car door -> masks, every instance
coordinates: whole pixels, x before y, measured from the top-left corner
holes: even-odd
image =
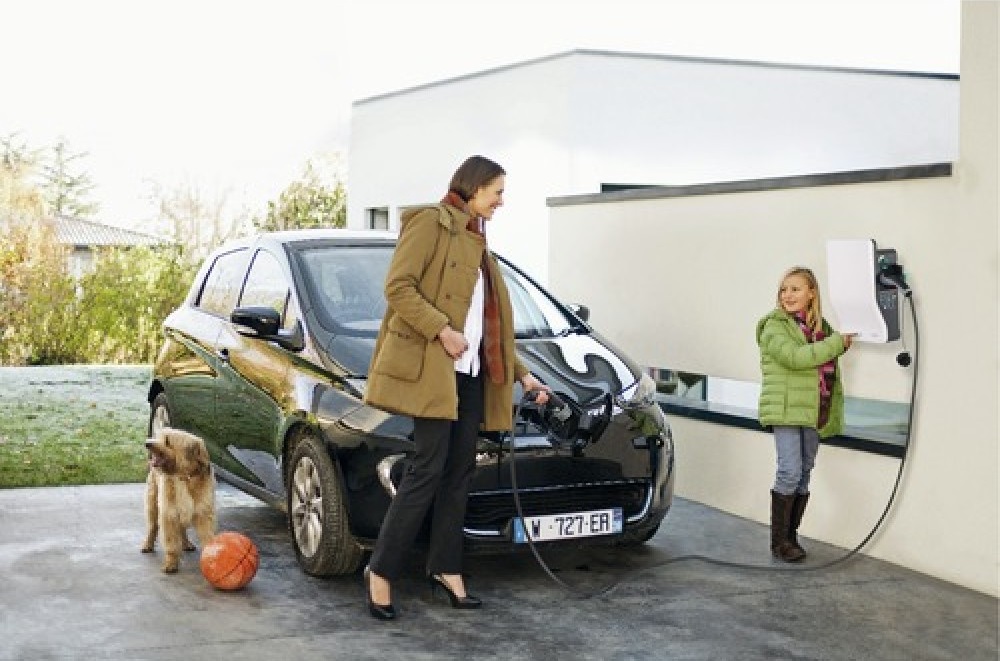
[[[274,343],[240,334],[235,324],[227,322],[221,326],[216,349],[223,360],[215,393],[215,415],[221,454],[218,464],[239,476],[275,493],[282,492],[280,454],[281,449],[280,434],[284,417],[283,405],[288,398],[289,351]],[[283,327],[292,327],[295,315],[289,312],[290,289],[280,257],[260,248],[254,254],[238,302],[238,307],[261,306],[273,308],[281,314]]]
[[[171,425],[202,436],[213,459],[218,455],[216,415],[214,403],[222,362],[217,350],[218,336],[236,302],[246,273],[246,267],[250,254],[245,248],[219,254],[206,271],[202,282],[196,283],[197,292],[190,306],[184,306],[171,314],[164,326],[168,342],[165,356],[161,358],[170,377],[163,380],[171,410]]]

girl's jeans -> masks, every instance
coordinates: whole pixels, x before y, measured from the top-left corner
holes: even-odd
[[[787,495],[808,493],[810,477],[819,447],[819,436],[816,429],[796,426],[773,426],[776,447],[777,465],[775,482],[773,488],[776,493]]]

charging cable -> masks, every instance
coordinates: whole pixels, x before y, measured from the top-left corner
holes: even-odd
[[[761,571],[802,572],[825,570],[845,562],[860,552],[871,540],[883,524],[897,497],[912,438],[918,375],[919,335],[917,317],[910,288],[894,283],[903,293],[909,307],[913,324],[914,348],[912,359],[912,377],[910,399],[904,448],[893,487],[885,507],[872,529],[855,547],[840,557],[815,565],[760,565],[728,561],[697,554],[682,555],[625,572],[608,585],[593,591],[585,591],[568,584],[553,573],[538,551],[526,525],[517,485],[515,431],[511,432],[510,440],[511,456],[510,464],[512,489],[516,511],[525,529],[525,538],[535,559],[548,576],[567,591],[584,599],[608,595],[625,579],[631,575],[682,561],[699,561],[718,566],[737,569]],[[523,404],[528,401],[532,393],[525,393],[516,410],[515,419],[519,419]]]
[[[569,592],[583,598],[591,598],[607,594],[616,588],[622,577],[595,592],[587,592],[570,585],[558,577],[550,568],[541,556],[528,529],[520,498],[517,482],[516,463],[516,433],[512,429],[510,437],[510,455],[511,485],[516,511],[524,530],[524,536],[535,559],[544,572],[556,583]],[[515,420],[520,419],[523,405],[527,402],[533,401],[534,393],[530,392],[525,392],[515,411]],[[552,403],[559,402],[559,398],[550,392],[548,395]]]

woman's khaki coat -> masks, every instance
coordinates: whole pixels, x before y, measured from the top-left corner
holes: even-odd
[[[447,355],[437,336],[446,325],[462,333],[486,244],[483,238],[466,229],[469,215],[447,204],[405,211],[397,244],[385,283],[385,293],[388,305],[377,339],[369,374],[365,402],[386,411],[417,417],[457,420],[457,398],[454,360]],[[490,381],[484,362],[480,372],[484,384],[485,396],[483,430],[509,430],[512,425],[513,383],[527,372],[516,354],[510,299],[496,260],[491,254],[487,261],[499,301],[505,381],[502,385]]]

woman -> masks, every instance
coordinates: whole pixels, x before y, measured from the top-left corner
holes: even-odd
[[[396,617],[389,584],[399,576],[407,554],[428,511],[432,513],[426,571],[433,590],[443,589],[453,608],[478,608],[482,601],[466,592],[461,570],[464,519],[469,485],[475,468],[476,443],[480,430],[509,430],[512,425],[512,389],[516,378],[526,391],[539,390],[538,403],[547,402],[546,388],[520,363],[515,348],[511,304],[498,264],[487,248],[483,226],[503,203],[505,172],[495,161],[472,155],[455,171],[442,204],[405,211],[385,286],[388,307],[380,329],[370,370],[366,401],[377,408],[413,417],[415,453],[386,515],[365,575],[368,611],[374,618],[388,620]]]
[[[809,498],[809,482],[821,439],[840,433],[843,427],[843,388],[837,360],[851,345],[853,335],[834,332],[822,315],[818,283],[812,271],[803,267],[794,267],[786,272],[779,287],[775,308],[757,323],[757,339],[761,356],[762,384],[759,405],[759,418],[762,425],[773,428],[776,446],[776,477],[771,492],[771,551],[776,558],[788,562],[801,561],[807,554],[798,542],[796,534]]]

